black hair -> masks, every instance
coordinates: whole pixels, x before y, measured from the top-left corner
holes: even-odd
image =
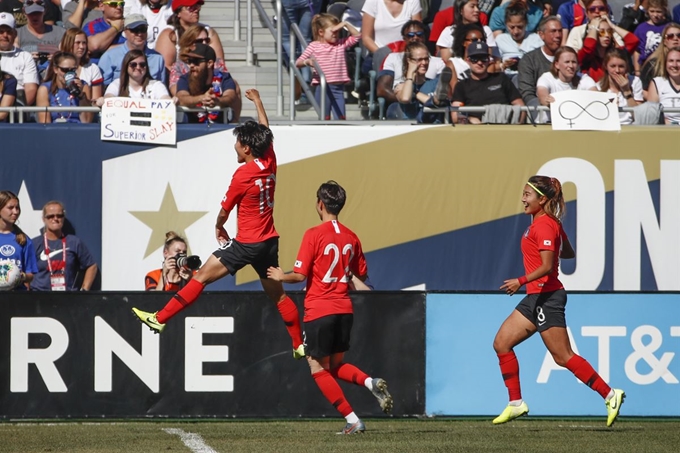
[[[249,147],[253,156],[257,158],[262,157],[267,150],[272,146],[273,140],[273,132],[267,127],[254,121],[250,120],[234,128],[233,133],[241,145]]]
[[[469,24],[457,25],[453,32],[453,36],[454,40],[452,49],[454,56],[461,58],[465,58],[465,36],[472,31],[477,31],[481,34],[483,42],[486,42],[486,34],[482,26],[477,23],[473,23]]]
[[[337,216],[344,207],[346,200],[346,193],[343,187],[333,180],[327,182],[322,184],[317,191],[317,200],[323,202],[324,205],[328,213]]]
[[[429,27],[426,26],[422,21],[416,20],[409,20],[402,26],[400,34],[401,34],[402,38],[408,30],[413,27],[417,27],[422,29],[425,32],[426,38],[429,33]]]

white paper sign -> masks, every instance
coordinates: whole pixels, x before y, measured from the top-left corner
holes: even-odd
[[[100,140],[132,142],[172,145],[176,145],[176,107],[170,99],[155,100],[149,99],[136,99],[119,97],[106,98],[102,107]]]
[[[551,117],[553,130],[584,130],[617,131],[621,130],[616,94],[581,90],[569,90],[550,94],[556,100],[550,104]]]

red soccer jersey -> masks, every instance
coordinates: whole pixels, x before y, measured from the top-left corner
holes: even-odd
[[[277,166],[275,154],[271,146],[263,156],[246,163],[237,169],[233,176],[229,187],[221,203],[222,208],[228,213],[237,205],[237,235],[235,239],[242,243],[257,243],[278,236],[274,226],[273,213]]]
[[[554,260],[551,273],[536,280],[527,283],[526,288],[526,294],[532,294],[553,291],[564,288],[558,277],[558,272],[559,258],[562,242],[562,235],[566,235],[560,223],[548,215],[544,215],[537,218],[526,230],[521,241],[521,247],[526,275],[539,268],[542,263],[540,253],[540,251],[549,250],[554,252]]]
[[[367,266],[360,242],[357,236],[349,229],[336,220],[332,220],[321,224],[306,231],[294,266],[294,272],[307,276],[307,292],[304,304],[304,323],[328,315],[353,313],[352,303],[348,293],[348,274],[350,270],[354,275],[363,276],[367,274]]]

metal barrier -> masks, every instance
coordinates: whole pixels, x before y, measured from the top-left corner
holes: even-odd
[[[49,106],[45,107],[31,106],[14,106],[10,107],[0,107],[0,112],[9,112],[9,123],[24,123],[23,113],[35,113],[42,112],[46,113],[53,112],[92,112],[97,113],[101,112],[101,108],[94,106]],[[177,106],[177,113],[184,113],[224,111],[224,124],[228,124],[230,107],[220,108],[215,107],[211,108],[187,107]],[[15,121],[15,115],[17,115],[19,121]]]
[[[295,107],[294,103],[295,95],[295,77],[298,80],[309,101],[315,109],[318,115],[318,120],[325,120],[325,114],[327,83],[326,78],[317,61],[313,59],[314,68],[320,79],[320,87],[321,93],[320,97],[321,103],[317,103],[314,94],[302,75],[300,69],[296,67],[295,48],[296,50],[296,38],[299,39],[303,49],[306,48],[307,44],[297,24],[291,24],[290,29],[292,33],[290,33],[290,57],[289,64],[290,78],[290,89],[289,120],[295,120]]]

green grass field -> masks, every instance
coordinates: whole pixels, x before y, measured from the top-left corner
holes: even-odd
[[[25,453],[41,452],[98,453],[179,452],[213,453],[218,452],[353,452],[514,452],[531,453],[570,452],[680,452],[680,420],[622,419],[609,429],[605,427],[605,419],[559,419],[524,418],[505,425],[493,426],[489,420],[469,419],[394,419],[366,420],[367,431],[363,434],[344,436],[334,434],[344,426],[343,420],[266,421],[162,422],[54,422],[9,422],[0,424],[0,452]]]

